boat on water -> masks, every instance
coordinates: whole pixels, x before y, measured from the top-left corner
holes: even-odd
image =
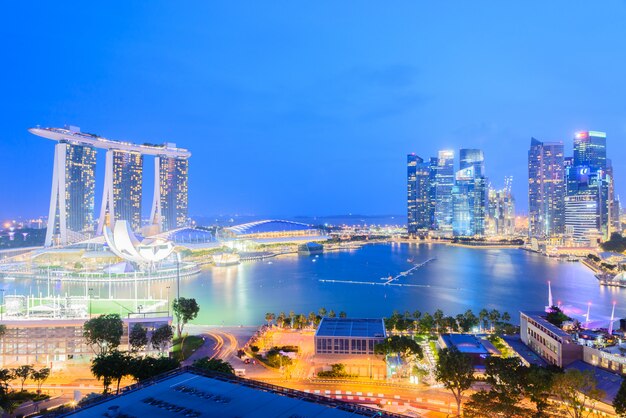
[[[239,254],[235,253],[222,253],[220,254],[213,255],[213,259],[215,266],[222,267],[227,266],[231,266],[240,264],[241,258]]]

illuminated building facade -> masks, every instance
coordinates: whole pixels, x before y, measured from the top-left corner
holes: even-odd
[[[171,158],[164,156],[156,158],[155,169],[158,168],[158,194],[155,187],[155,203],[153,206],[153,211],[152,218],[155,219],[155,212],[160,211],[159,215],[162,230],[165,231],[185,226],[188,218],[188,160],[180,158]],[[160,201],[156,202],[157,193]]]
[[[563,234],[565,229],[565,220],[564,199],[565,195],[564,158],[564,147],[562,142],[542,142],[532,137],[528,155],[529,207],[529,236],[534,237],[550,237]]]
[[[409,236],[415,236],[420,232],[427,231],[431,226],[431,203],[430,194],[431,188],[430,183],[431,171],[430,164],[414,154],[409,154],[407,158],[407,188],[408,230]]]
[[[516,225],[515,208],[515,200],[512,194],[512,177],[505,177],[505,187],[499,190],[489,187],[488,198],[486,230],[486,235],[497,236],[511,236],[515,234]]]
[[[169,229],[184,225],[187,217],[188,197],[188,159],[192,153],[168,143],[162,145],[146,144],[141,145],[104,138],[93,134],[81,133],[78,127],[58,128],[29,128],[32,134],[56,141],[51,199],[45,246],[64,245],[88,238],[93,228],[96,149],[106,149],[103,196],[96,233],[101,235],[105,224],[113,228],[117,219],[126,220],[135,231],[141,228],[141,216],[143,176],[143,161],[145,155],[155,157],[155,196],[151,220],[158,219],[157,226],[162,227],[161,218],[166,222],[165,226]]]
[[[51,199],[49,210],[47,231],[45,241],[47,245],[51,245],[56,236],[56,243],[64,245],[78,237],[86,237],[93,232],[93,219],[95,184],[96,152],[93,147],[67,141],[56,143],[54,159]]]
[[[454,151],[450,150],[443,150],[438,152],[437,165],[435,168],[435,186],[434,184],[435,202],[434,214],[435,222],[435,229],[445,234],[452,234],[453,209],[452,196],[452,189],[455,183],[454,162]]]

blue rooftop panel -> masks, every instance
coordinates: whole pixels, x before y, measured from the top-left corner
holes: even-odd
[[[375,338],[384,338],[386,335],[383,319],[364,319],[342,318],[323,318],[316,333],[317,337],[352,337]]]

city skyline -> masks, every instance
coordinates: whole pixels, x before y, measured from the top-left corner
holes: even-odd
[[[28,15],[29,26],[12,19],[2,30],[6,37],[18,37],[22,42],[7,46],[6,57],[13,64],[1,70],[8,82],[3,97],[0,179],[0,218],[33,217],[47,214],[52,145],[32,138],[25,129],[38,123],[44,126],[78,125],[108,137],[127,138],[136,142],[177,142],[194,151],[189,204],[190,215],[249,213],[263,215],[403,214],[405,202],[404,158],[408,152],[434,156],[439,149],[478,148],[490,162],[486,174],[498,189],[504,176],[512,176],[518,211],[527,212],[526,155],[529,138],[566,142],[565,154],[570,155],[573,132],[596,129],[607,133],[617,184],[615,195],[625,195],[626,149],[618,146],[626,134],[622,120],[624,87],[614,83],[626,69],[626,61],[616,53],[626,35],[620,18],[626,6],[614,1],[602,9],[557,1],[539,8],[477,4],[448,6],[403,4],[396,9],[363,7],[356,11],[348,5],[316,4],[302,13],[270,7],[243,11],[226,4],[196,7],[192,16],[188,10],[164,4],[160,7],[126,6],[123,14],[105,8],[65,10],[45,5],[33,11],[12,4],[13,15]],[[111,32],[92,33],[93,20],[105,21]],[[54,21],[72,20],[71,32],[55,30]],[[373,32],[368,28],[379,19],[395,22]],[[590,20],[603,23],[593,31],[579,31]],[[151,201],[143,199],[142,216],[149,217]],[[144,189],[154,188],[154,175],[144,177]],[[103,156],[99,154],[96,177],[102,176]],[[100,208],[102,191],[96,188],[94,205]],[[468,8],[481,10],[468,22]],[[221,158],[233,150],[239,150],[237,158]],[[356,171],[362,173],[360,182],[351,181]],[[356,19],[360,24],[344,25],[346,19]],[[289,189],[292,199],[279,199]],[[166,16],[176,16],[168,26]],[[64,64],[42,66],[57,61]]]

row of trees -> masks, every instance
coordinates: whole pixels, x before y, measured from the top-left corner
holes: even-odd
[[[400,332],[413,332],[426,334],[434,332],[469,332],[474,328],[478,328],[483,331],[500,332],[506,332],[511,326],[509,322],[511,318],[508,312],[501,313],[495,309],[491,310],[483,309],[477,315],[471,310],[467,310],[465,313],[454,316],[445,315],[441,309],[437,309],[432,315],[427,312],[423,313],[417,310],[412,313],[407,310],[403,315],[396,311],[389,317],[385,319],[385,325],[387,329],[391,329]]]
[[[47,395],[41,395],[41,387],[48,378],[50,374],[50,368],[35,369],[32,365],[23,365],[16,368],[10,369],[0,369],[0,410],[11,413],[24,401],[29,399],[36,400],[47,398]],[[37,386],[37,394],[24,391],[25,382],[29,379],[33,380]],[[18,391],[11,387],[11,382],[16,380],[20,383],[20,390]]]
[[[287,316],[284,311],[277,314],[269,312],[265,314],[265,319],[269,327],[274,321],[279,328],[287,328],[300,329],[308,327],[317,327],[324,317],[334,318],[338,316],[343,319],[348,316],[343,310],[338,314],[333,310],[328,311],[323,307],[318,310],[318,314],[312,311],[307,314],[302,313],[296,314],[292,309]]]
[[[588,416],[596,403],[606,395],[598,388],[593,372],[571,369],[564,371],[555,367],[524,366],[518,357],[505,358],[492,356],[487,359],[484,380],[489,386],[491,390],[482,390],[472,394],[464,407],[464,416],[472,418],[485,417],[532,418],[541,418],[564,414],[573,418],[582,418]],[[447,348],[440,351],[434,375],[453,395],[457,404],[457,411],[459,415],[464,394],[476,380],[471,358],[454,348]],[[623,395],[626,399],[626,388]]]

